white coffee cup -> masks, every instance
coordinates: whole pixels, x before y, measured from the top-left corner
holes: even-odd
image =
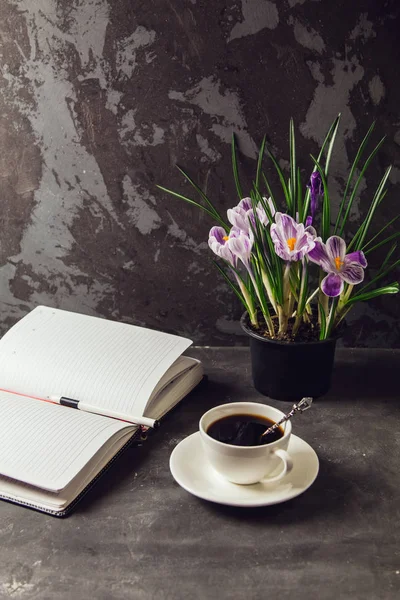
[[[211,424],[225,417],[244,414],[265,417],[275,422],[279,421],[285,414],[275,408],[260,403],[246,402],[237,402],[217,406],[208,411],[201,417],[199,425],[201,440],[206,457],[214,469],[222,476],[229,481],[238,484],[252,484],[261,481],[266,483],[279,481],[293,469],[293,461],[287,450],[292,429],[291,422],[288,421],[281,426],[285,434],[279,439],[271,443],[257,446],[240,446],[227,444],[217,440],[208,435],[207,431]],[[278,474],[273,473],[278,469],[280,463],[282,467]]]

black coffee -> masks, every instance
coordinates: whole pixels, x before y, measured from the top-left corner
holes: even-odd
[[[284,432],[280,425],[272,432],[261,438],[262,433],[268,428],[275,424],[273,420],[260,416],[248,414],[238,414],[221,418],[210,425],[207,430],[207,434],[214,439],[227,444],[241,446],[256,446],[271,443],[283,437]]]

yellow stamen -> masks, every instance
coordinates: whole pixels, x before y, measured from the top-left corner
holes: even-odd
[[[287,244],[289,248],[290,251],[293,251],[297,240],[295,239],[297,238],[293,237],[287,240]]]
[[[228,241],[229,240],[229,236],[223,236],[223,238],[221,238],[225,241]]]
[[[336,257],[334,260],[336,268],[339,271],[343,265],[344,263],[345,262],[341,260],[340,257]]]

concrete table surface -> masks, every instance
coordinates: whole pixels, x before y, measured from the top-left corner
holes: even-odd
[[[267,402],[282,409],[288,408],[289,403],[267,400],[252,388],[248,348],[196,348],[187,353],[203,359],[208,379],[171,413],[162,426],[142,447],[128,450],[80,503],[68,519],[59,519],[0,501],[0,597],[46,600],[115,599],[156,600],[241,599],[318,599],[387,600],[400,597],[400,403],[399,399],[400,351],[357,349],[338,349],[332,388],[329,394],[316,401],[310,412],[295,417],[294,432],[313,446],[319,456],[320,470],[317,480],[304,494],[288,502],[269,507],[247,509],[228,507],[207,502],[190,495],[175,483],[169,471],[169,455],[178,442],[197,430],[199,418],[204,411],[219,403],[245,400]]]

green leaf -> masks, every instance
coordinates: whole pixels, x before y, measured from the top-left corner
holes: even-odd
[[[283,262],[277,255],[275,251],[274,245],[271,238],[269,230],[266,227],[264,230],[265,236],[264,238],[268,246],[269,251],[269,255],[271,262],[271,267],[270,271],[272,276],[274,280],[273,287],[278,305],[283,305],[283,271],[282,266]]]
[[[297,268],[297,263],[292,263],[289,275],[289,279],[293,287],[297,289],[300,285],[300,279],[299,274]]]
[[[298,275],[294,273],[293,267],[290,271],[289,276],[289,282],[291,294],[292,294],[294,298],[297,303],[299,302],[299,297],[298,292],[300,284],[300,281]]]
[[[358,149],[355,159],[354,159],[346,185],[342,201],[341,202],[334,230],[334,234],[336,234],[344,208],[346,204],[347,195],[356,169],[359,162],[362,156],[368,141],[372,133],[375,126],[375,122],[373,122]]]
[[[277,208],[277,204],[274,195],[267,179],[264,173],[262,173],[263,181],[268,193],[268,197],[271,198],[273,204],[276,212]]]
[[[238,168],[236,150],[236,141],[235,136],[236,135],[232,134],[232,164],[235,183],[237,192],[239,199],[240,199],[244,198],[240,182]]]
[[[340,112],[330,127],[326,135],[317,158],[318,163],[320,163],[322,157],[327,144],[328,144],[331,137],[336,128],[341,116]],[[304,199],[303,208],[303,214],[299,213],[299,218],[300,222],[304,222],[307,216],[309,210],[310,196],[310,192],[309,188],[307,188]],[[317,170],[316,166],[314,166],[313,172]]]
[[[268,239],[269,232],[267,228],[262,225],[256,217],[254,224],[250,221],[250,225],[254,238],[253,250],[257,258],[253,265],[253,272],[258,276],[257,285],[259,291],[262,290],[264,294],[263,298],[258,293],[258,297],[266,322],[270,317],[269,309],[265,305],[268,301],[268,295],[266,291],[262,277],[262,271],[264,272],[268,280],[274,299],[279,296],[281,268],[279,264],[277,266],[275,261],[279,259],[274,251],[272,255],[266,252],[266,248],[269,246]],[[258,191],[251,192],[253,211],[258,201],[264,206],[266,204]]]
[[[311,157],[317,169],[321,176],[322,181],[324,190],[323,201],[322,213],[321,232],[321,236],[324,243],[330,235],[330,202],[328,186],[326,180],[324,171],[318,160],[311,155]]]
[[[299,166],[297,169],[297,200],[299,217],[302,214],[303,206],[302,190],[301,173]]]
[[[262,168],[262,163],[264,155],[266,142],[266,135],[264,135],[259,153],[258,158],[256,175],[255,186],[258,191],[259,189],[260,176],[262,172],[261,170]]]
[[[215,216],[215,218],[222,222],[223,218],[204,192],[201,189],[190,177],[178,164],[176,167],[180,172],[188,181],[208,206]]]
[[[250,296],[254,299],[255,297],[252,287],[252,284],[247,272],[246,273],[246,281],[238,269],[236,268],[230,263],[224,259],[221,259],[224,263],[236,276],[245,287]]]
[[[284,176],[282,171],[275,157],[271,151],[267,148],[267,151],[271,159],[276,170],[283,190],[288,209],[289,214],[290,213],[292,209],[291,204],[291,200],[290,193],[286,184]]]
[[[265,289],[263,284],[262,277],[259,267],[256,261],[252,260],[253,268],[253,272],[257,287],[258,292],[257,295],[261,308],[261,310],[266,321],[270,318],[270,314],[268,306],[268,300]]]
[[[400,236],[400,232],[397,232],[386,238],[377,244],[365,251],[364,251],[366,255],[380,247],[385,244],[396,239]]]
[[[385,269],[385,268],[388,263],[390,259],[397,247],[397,243],[394,243],[391,247],[386,256],[384,260],[380,269],[381,270]]]
[[[291,208],[294,218],[297,209],[296,204],[297,179],[296,158],[295,135],[294,126],[294,122],[291,117],[290,122],[289,138],[290,154],[290,185],[289,185],[291,200]]]
[[[308,292],[308,279],[309,281],[308,266],[306,260],[302,260],[302,270],[300,290],[297,312],[300,315],[302,315],[305,309]]]
[[[327,321],[326,330],[326,339],[327,337],[328,339],[332,332],[336,316],[336,310],[338,305],[339,299],[338,295],[337,297],[332,298],[331,306],[328,319]]]
[[[362,249],[364,240],[372,219],[384,193],[384,187],[390,174],[392,168],[390,165],[386,170],[384,175],[381,180],[376,191],[372,201],[366,217],[359,229],[360,233],[361,232],[355,244],[355,250],[359,250]],[[348,248],[349,250],[352,246],[354,241],[354,237],[349,245]]]
[[[397,260],[391,265],[385,269],[381,268],[376,276],[369,282],[360,289],[359,289],[357,293],[352,296],[354,298],[364,293],[366,289],[367,289],[380,280],[386,276],[394,269],[398,266],[400,265],[400,260]]]
[[[254,222],[249,221],[252,231],[254,235],[254,242],[253,246],[260,247],[260,240],[262,236],[262,227],[260,222],[256,215],[257,215],[256,210],[257,204],[260,200],[261,196],[256,190],[255,192],[251,192],[250,197],[251,197],[253,213],[255,215]]]
[[[224,278],[239,299],[240,301],[244,306],[247,311],[248,309],[247,303],[245,300],[243,296],[240,292],[239,290],[230,279],[223,268],[215,261],[214,260],[212,261]]]
[[[326,337],[326,317],[324,308],[321,302],[319,302],[319,307],[321,320],[320,329],[320,334],[319,339],[323,341]]]
[[[380,141],[369,156],[364,164],[363,168],[361,170],[351,194],[347,206],[338,235],[343,237],[343,232],[355,198],[357,193],[358,188],[369,165],[375,156],[382,145],[385,139],[385,137],[380,140]],[[338,220],[337,223],[338,226]]]
[[[339,113],[338,117],[335,120],[333,125],[327,152],[327,156],[326,158],[324,172],[326,178],[328,175],[330,162],[335,141],[340,121],[341,114]]]
[[[162,186],[156,184],[156,187],[163,191],[168,193],[183,200],[188,203],[193,205],[202,210],[219,222],[222,227],[229,232],[230,226],[226,223],[216,214],[215,214],[210,210],[197,202],[190,199],[180,194]]]
[[[400,215],[398,215],[395,217],[390,221],[376,234],[364,245],[364,252],[367,247],[378,237],[392,224],[400,217]]]
[[[271,212],[268,202],[265,201],[263,196],[258,192],[257,194],[258,200],[264,210],[265,211],[270,223],[274,222],[273,221],[272,213]]]
[[[378,296],[383,295],[390,294],[394,294],[399,292],[399,284],[397,282],[393,283],[393,284],[376,289],[366,293],[360,294],[353,296],[346,302],[345,306],[351,305],[356,302],[369,300]]]

